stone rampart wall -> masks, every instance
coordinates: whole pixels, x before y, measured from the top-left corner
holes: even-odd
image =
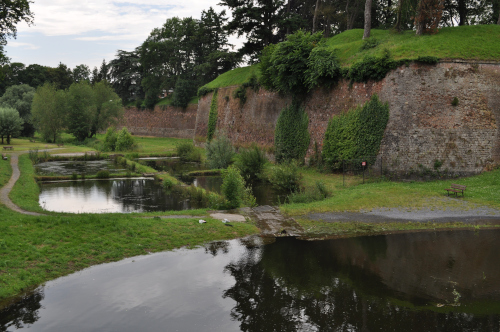
[[[312,154],[315,141],[321,150],[325,131],[331,118],[367,101],[373,93],[377,93],[382,101],[389,103],[390,117],[379,154],[389,171],[408,172],[423,167],[432,169],[436,160],[443,163],[442,168],[460,174],[481,172],[488,164],[500,162],[500,136],[497,123],[500,119],[500,65],[494,64],[459,63],[441,63],[437,65],[418,65],[403,66],[391,72],[381,82],[356,83],[351,85],[345,81],[330,89],[317,89],[310,94],[304,105],[310,119],[309,128],[311,139],[308,155]],[[253,142],[265,147],[272,147],[274,143],[274,128],[281,109],[292,100],[262,89],[257,92],[247,88],[247,101],[243,106],[238,99],[233,98],[233,92],[237,87],[219,88],[217,129],[225,131],[235,145],[245,146]],[[196,136],[205,137],[212,93],[200,99],[196,124]],[[458,106],[451,105],[454,97],[459,98]]]

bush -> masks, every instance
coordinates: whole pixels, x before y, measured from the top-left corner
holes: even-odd
[[[251,189],[245,187],[245,181],[241,175],[239,170],[236,166],[232,165],[224,172],[223,179],[223,183],[221,187],[222,193],[227,201],[227,208],[230,209],[238,208],[243,205],[255,206],[255,199],[251,193]]]
[[[293,162],[286,164],[273,166],[270,173],[269,180],[274,187],[278,189],[292,193],[293,192],[299,191],[300,187],[301,175],[297,164],[294,160]]]
[[[99,179],[106,179],[110,177],[110,174],[108,170],[101,170],[97,172],[96,177]]]
[[[385,49],[382,57],[366,56],[363,60],[352,65],[348,73],[348,78],[353,82],[366,82],[369,80],[373,80],[378,81],[383,79],[389,71],[394,69],[398,67],[398,62],[393,60],[389,51],[390,50]]]
[[[185,108],[187,107],[189,102],[196,93],[196,86],[193,81],[189,80],[182,79],[178,79],[175,85],[171,106],[175,106]]]
[[[312,187],[308,187],[304,190],[298,191],[289,195],[287,198],[289,203],[308,203],[316,201],[320,201],[324,199],[329,197],[331,194],[327,189],[324,183],[320,181],[316,181],[315,185]]]
[[[109,127],[106,132],[102,146],[102,150],[105,151],[115,151],[118,137],[118,134],[115,127]]]
[[[458,106],[459,102],[459,99],[456,97],[454,97],[451,103],[452,106]]]
[[[440,60],[440,58],[432,56],[420,56],[414,61],[427,64],[437,64]]]
[[[360,52],[361,51],[369,49],[374,48],[380,44],[380,42],[374,37],[373,37],[363,40],[363,44],[360,48]]]
[[[133,149],[135,145],[135,143],[134,139],[130,133],[128,131],[126,127],[123,127],[121,131],[118,133],[116,145],[116,151],[129,151]]]
[[[210,142],[206,143],[206,154],[208,167],[211,169],[224,169],[228,167],[234,155],[234,149],[228,137],[224,135],[218,135],[218,137]]]
[[[281,112],[276,123],[275,134],[275,158],[278,163],[286,162],[292,160],[298,160],[299,162],[303,162],[305,156],[310,142],[310,136],[308,130],[309,119],[303,108],[296,103],[292,103],[292,105],[284,108]]]
[[[387,103],[384,104],[379,101],[377,95],[373,95],[370,101],[359,107],[342,115],[333,117],[329,122],[325,135],[323,144],[322,159],[324,163],[333,169],[338,169],[341,165],[341,161],[351,159],[377,155],[379,150],[381,141],[389,118],[389,108]]]
[[[201,160],[201,154],[194,146],[192,142],[182,142],[176,146],[176,153],[180,160],[184,162],[189,161],[196,162],[200,162]]]
[[[218,91],[216,90],[213,95],[210,107],[208,124],[207,125],[207,142],[211,141],[214,135],[216,130],[217,118],[218,114],[217,105]]]
[[[323,47],[316,47],[311,52],[308,58],[308,68],[305,74],[305,83],[309,91],[310,90],[318,86],[324,86],[328,87],[338,82],[342,75],[340,64],[336,52]]]
[[[266,162],[268,161],[265,153],[254,144],[251,148],[247,149],[243,149],[236,157],[236,164],[245,180],[249,181],[253,181],[259,178],[262,171]]]

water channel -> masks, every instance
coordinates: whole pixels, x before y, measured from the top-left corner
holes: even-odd
[[[211,243],[201,248],[190,250],[185,249],[142,256],[90,268],[78,273],[49,282],[19,301],[0,309],[0,331],[30,330],[35,331],[303,331],[499,331],[500,324],[500,230],[467,231],[463,230],[385,235],[321,241],[305,241],[292,238],[279,238],[273,243],[264,245],[259,237]]]

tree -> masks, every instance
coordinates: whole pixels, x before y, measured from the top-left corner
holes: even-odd
[[[31,114],[31,106],[35,92],[35,89],[25,84],[21,85],[17,85],[9,87],[4,94],[0,99],[0,107],[7,108],[13,108],[17,110],[19,114],[23,121],[23,129],[20,135],[27,137],[31,137],[34,133],[35,129],[32,123]]]
[[[25,0],[4,0],[0,2],[0,45],[5,45],[8,37],[16,38],[17,30],[16,26],[19,22],[24,21],[29,25],[33,23],[33,14],[30,9],[30,4],[33,1]]]
[[[111,86],[106,81],[102,81],[95,84],[92,89],[94,106],[95,110],[93,113],[92,125],[89,137],[94,136],[98,131],[102,131],[111,126],[115,126],[123,115],[123,109],[121,100],[117,94],[113,90]]]
[[[133,51],[129,52],[121,50],[118,50],[115,58],[109,62],[110,71],[109,76],[111,79],[113,88],[120,98],[125,102],[134,99],[143,99],[144,95],[141,84],[142,78],[142,69],[140,61],[140,52],[141,54],[140,46]]]
[[[80,64],[82,65],[77,65],[73,70],[73,81],[79,83],[77,82],[86,81],[90,81],[90,76],[91,72],[89,67],[84,64]]]
[[[32,108],[31,110],[33,119],[33,123],[35,127],[42,136],[45,141],[49,141],[56,142],[65,125],[65,113],[66,109],[65,102],[66,98],[64,89],[57,91],[54,85],[55,84],[47,83],[37,89],[33,99]]]
[[[67,104],[67,111],[66,115],[68,132],[74,136],[78,141],[82,141],[90,136],[91,130],[93,125],[93,121],[96,111],[93,99],[93,92],[91,87],[88,82],[84,81],[82,82],[72,84],[66,94]]]
[[[68,89],[73,82],[73,74],[70,68],[68,68],[64,63],[59,63],[58,67],[52,68],[48,67],[48,75],[51,82],[55,84],[56,88],[61,89]]]
[[[23,121],[20,117],[18,111],[12,108],[2,107],[0,110],[0,135],[3,145],[5,136],[7,140],[7,144],[10,144],[11,137],[15,137],[19,135],[22,129]]]
[[[109,67],[104,58],[103,61],[100,67],[98,77],[99,75],[99,81],[108,81],[109,79]]]
[[[443,13],[444,4],[444,0],[419,0],[417,8],[417,14],[415,15],[415,19],[416,35],[421,35],[425,33],[436,33],[439,24]]]

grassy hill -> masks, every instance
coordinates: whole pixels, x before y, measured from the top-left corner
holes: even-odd
[[[433,35],[416,36],[414,31],[406,31],[400,34],[387,30],[381,30],[371,29],[371,39],[375,39],[379,43],[376,47],[361,51],[363,31],[362,29],[353,29],[327,39],[326,44],[332,51],[336,50],[343,67],[347,67],[361,60],[367,55],[380,56],[384,49],[389,49],[395,60],[406,59],[412,60],[422,56],[434,56],[444,60],[455,59],[500,61],[500,25],[477,25],[475,26],[466,26],[442,28],[437,34]],[[235,85],[240,85],[248,81],[252,75],[260,76],[259,64],[252,66],[234,69],[221,75],[213,81],[205,85],[204,88],[211,89]]]

